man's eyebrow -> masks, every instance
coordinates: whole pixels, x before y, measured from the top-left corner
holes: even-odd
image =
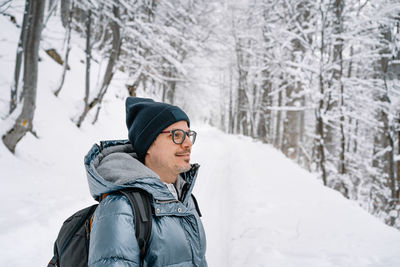
[[[179,128],[172,128],[174,129],[166,130],[167,131],[180,130],[186,131],[184,132],[190,131],[190,129],[186,130]]]

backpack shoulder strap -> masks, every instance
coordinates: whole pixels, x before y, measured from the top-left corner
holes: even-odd
[[[152,211],[149,193],[143,190],[135,188],[134,189],[119,191],[129,200],[134,216],[135,234],[139,245],[141,262],[143,260],[146,254],[147,245],[150,238],[152,226]]]
[[[196,210],[200,218],[201,216],[202,218],[202,215],[197,201],[194,195],[192,193],[191,196],[193,200]]]

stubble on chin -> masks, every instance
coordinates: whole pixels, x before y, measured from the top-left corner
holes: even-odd
[[[178,173],[182,173],[190,170],[191,168],[191,164],[190,166],[189,159],[188,161],[184,161],[187,162],[187,165],[183,166],[177,166],[176,169]]]

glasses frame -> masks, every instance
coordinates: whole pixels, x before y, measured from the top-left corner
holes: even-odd
[[[172,135],[171,137],[173,142],[178,145],[182,144],[185,141],[186,135],[192,143],[192,146],[195,142],[197,134],[196,132],[191,130],[187,131],[187,132],[181,129],[173,129],[175,130],[163,131],[159,133],[171,133]],[[183,132],[183,137],[181,141],[182,142],[176,142],[174,136],[175,138],[175,132],[177,132],[178,131]],[[194,136],[193,137],[193,140],[190,140],[190,135]]]

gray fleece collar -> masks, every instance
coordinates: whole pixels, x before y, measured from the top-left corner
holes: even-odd
[[[94,168],[102,178],[108,181],[118,185],[124,185],[129,184],[133,182],[137,179],[145,177],[151,177],[159,179],[158,175],[135,158],[136,154],[134,153],[130,144],[126,144],[124,145],[119,145],[106,148],[102,151],[93,163]]]

